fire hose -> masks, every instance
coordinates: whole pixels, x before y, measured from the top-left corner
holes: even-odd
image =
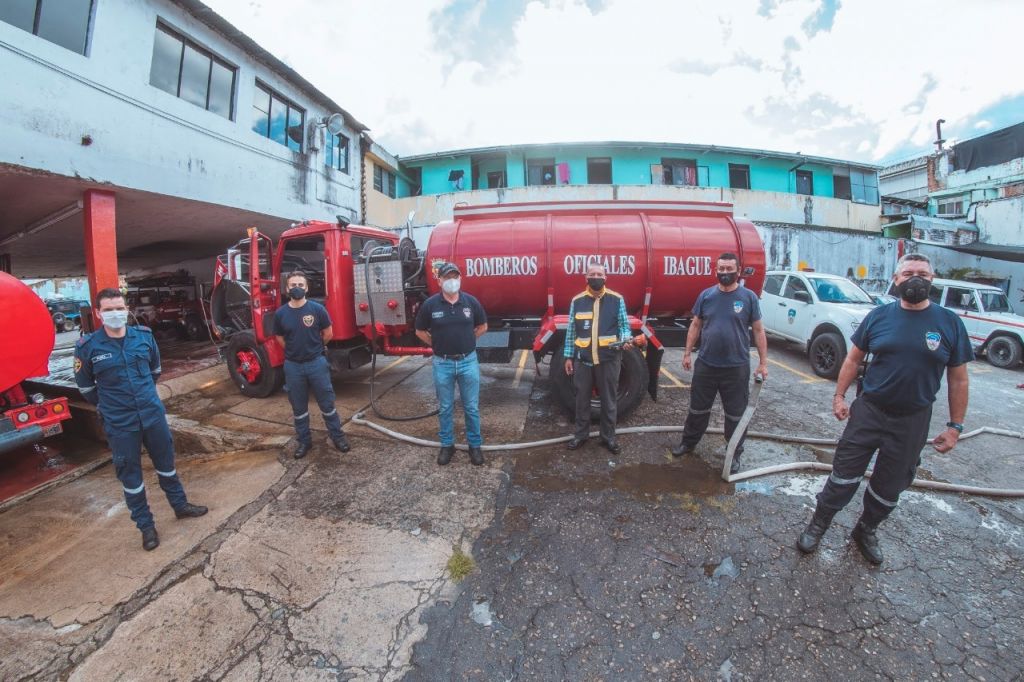
[[[723,481],[731,483],[774,474],[805,470],[831,472],[832,466],[826,463],[801,461],[762,467],[734,474],[729,473],[732,458],[744,429],[752,417],[763,383],[758,381],[749,405],[737,427],[728,448],[722,474]],[[915,478],[910,486],[925,489],[993,497],[1024,498],[1024,489],[995,488],[927,480]],[[352,423],[367,427],[395,439],[412,444],[427,447],[440,447],[439,442],[407,435],[387,428],[366,419],[364,412],[357,412],[351,419]],[[819,438],[760,432],[748,432],[747,437],[794,444],[836,446],[840,441],[835,438]],[[515,451],[555,445],[569,441],[573,436],[562,436],[535,441],[506,444],[482,445],[482,451]],[[678,433],[683,430],[683,426],[642,426],[616,429],[616,435],[644,433]],[[987,433],[994,435],[1024,440],[1024,433],[984,426],[960,435],[959,441]],[[723,428],[708,428],[706,433],[723,434]],[[458,444],[455,449],[468,450],[468,445]],[[599,431],[590,432],[590,437],[600,436]],[[869,478],[873,471],[869,469],[864,475]]]

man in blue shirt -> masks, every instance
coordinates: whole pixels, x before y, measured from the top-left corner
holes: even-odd
[[[126,504],[134,521],[142,534],[144,550],[150,551],[160,545],[155,523],[147,502],[141,467],[141,448],[144,443],[154,465],[160,485],[177,518],[199,517],[207,513],[208,508],[189,503],[175,469],[173,440],[167,423],[165,410],[157,394],[155,383],[161,372],[160,355],[151,330],[143,326],[127,327],[128,311],[120,290],[107,288],[97,293],[96,306],[103,323],[102,329],[81,339],[76,344],[74,360],[75,379],[84,399],[97,407],[112,454],[115,472],[123,487]]]
[[[350,451],[350,445],[344,433],[335,404],[335,394],[331,382],[330,369],[325,353],[325,346],[333,336],[332,322],[326,309],[318,303],[307,299],[308,279],[302,271],[293,271],[286,277],[286,285],[289,298],[288,305],[280,306],[274,313],[273,332],[285,351],[284,370],[288,396],[292,408],[297,441],[294,459],[304,458],[312,447],[309,407],[309,391],[312,390],[332,442],[337,450],[343,453]]]
[[[902,492],[913,482],[927,438],[931,415],[943,372],[947,373],[950,422],[932,444],[939,453],[952,451],[962,430],[968,401],[968,376],[966,363],[973,359],[973,351],[965,326],[955,313],[933,303],[928,299],[933,273],[930,262],[924,255],[910,254],[900,259],[893,279],[901,300],[873,309],[859,325],[837,380],[832,408],[837,420],[849,420],[835,452],[832,471],[817,499],[817,506],[811,521],[796,543],[802,553],[814,552],[836,513],[852,500],[874,453],[878,453],[872,476],[863,496],[863,512],[851,535],[865,558],[875,566],[884,559],[876,534],[877,527],[893,511]],[[873,358],[863,377],[863,393],[848,407],[844,396],[858,373],[858,367],[869,353]]]
[[[565,359],[564,372],[572,377],[576,393],[574,437],[566,445],[571,450],[576,450],[588,439],[591,419],[591,403],[593,388],[597,386],[601,405],[600,432],[603,445],[613,454],[620,454],[621,448],[616,441],[617,402],[622,348],[633,343],[624,297],[606,287],[606,271],[602,264],[596,261],[589,263],[586,276],[587,288],[572,299],[563,353]],[[611,346],[618,343],[625,343],[620,348]]]
[[[683,369],[693,369],[689,409],[680,445],[670,452],[676,457],[692,454],[707,429],[716,393],[720,395],[725,419],[724,432],[726,442],[730,441],[749,401],[750,356],[750,332],[752,328],[759,358],[756,373],[763,378],[767,376],[767,341],[762,321],[758,297],[739,283],[739,264],[736,254],[722,253],[716,264],[718,284],[701,292],[693,308],[693,317],[688,331],[683,358]],[[744,433],[735,452],[731,467],[732,474],[739,472]],[[692,350],[700,338],[700,352],[696,363],[692,361]]]
[[[470,462],[476,466],[484,464],[479,407],[480,373],[475,340],[487,331],[487,318],[483,307],[475,297],[461,290],[461,271],[451,262],[438,265],[436,275],[441,284],[441,292],[430,297],[420,305],[415,318],[415,334],[433,349],[432,367],[434,383],[439,405],[439,433],[440,447],[437,463],[443,466],[449,464],[454,454],[454,413],[455,387],[457,383],[463,405]]]

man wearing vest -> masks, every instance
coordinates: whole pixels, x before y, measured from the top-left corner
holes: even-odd
[[[621,295],[605,287],[606,273],[602,264],[594,262],[588,266],[586,278],[588,286],[583,292],[574,297],[570,306],[564,350],[565,373],[573,377],[576,394],[575,415],[575,434],[568,444],[569,450],[576,450],[589,438],[592,388],[597,385],[601,407],[600,432],[603,445],[614,454],[619,454],[621,449],[616,440],[617,392],[621,363],[621,348],[611,346],[619,342],[629,345],[633,344],[624,300]]]

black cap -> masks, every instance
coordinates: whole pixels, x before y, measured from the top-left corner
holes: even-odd
[[[459,274],[461,277],[461,272],[457,265],[450,262],[446,262],[438,266],[437,273],[438,278],[443,278],[453,273]]]

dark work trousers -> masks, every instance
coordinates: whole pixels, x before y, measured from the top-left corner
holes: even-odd
[[[133,520],[141,531],[154,526],[154,520],[147,501],[141,463],[141,448],[144,443],[157,474],[159,484],[172,508],[179,509],[187,504],[186,494],[176,473],[173,442],[166,420],[162,419],[156,423],[140,430],[107,432],[107,439],[112,452],[112,458],[116,474],[123,487],[126,504]]]
[[[868,525],[875,526],[887,517],[897,505],[900,494],[909,487],[916,474],[921,452],[927,441],[931,415],[931,405],[907,415],[891,415],[863,398],[858,398],[851,405],[847,424],[836,450],[833,462],[833,469],[817,499],[820,506],[838,511],[848,504],[855,494],[872,457],[877,450],[878,454],[872,475],[863,496],[864,520]]]
[[[596,385],[601,403],[600,424],[601,438],[608,442],[614,442],[617,417],[617,394],[621,365],[621,354],[617,352],[608,360],[603,360],[596,365],[586,364],[578,359],[574,360],[574,372],[573,381],[576,394],[575,415],[575,438],[586,439],[589,435],[591,420],[591,402],[594,386]]]
[[[330,436],[335,441],[343,435],[342,425],[335,404],[335,395],[331,380],[330,370],[326,357],[321,355],[314,359],[306,362],[285,361],[284,366],[288,397],[293,411],[293,418],[298,442],[311,445],[312,440],[308,402],[311,388]]]
[[[728,443],[748,404],[750,390],[749,385],[750,369],[749,364],[726,368],[714,367],[703,362],[698,358],[695,363],[691,387],[689,411],[685,423],[682,439],[683,448],[695,448],[707,429],[710,419],[710,415],[716,394],[720,395],[725,418],[724,425],[724,436]],[[744,435],[737,447],[733,457],[739,457],[743,450]]]

